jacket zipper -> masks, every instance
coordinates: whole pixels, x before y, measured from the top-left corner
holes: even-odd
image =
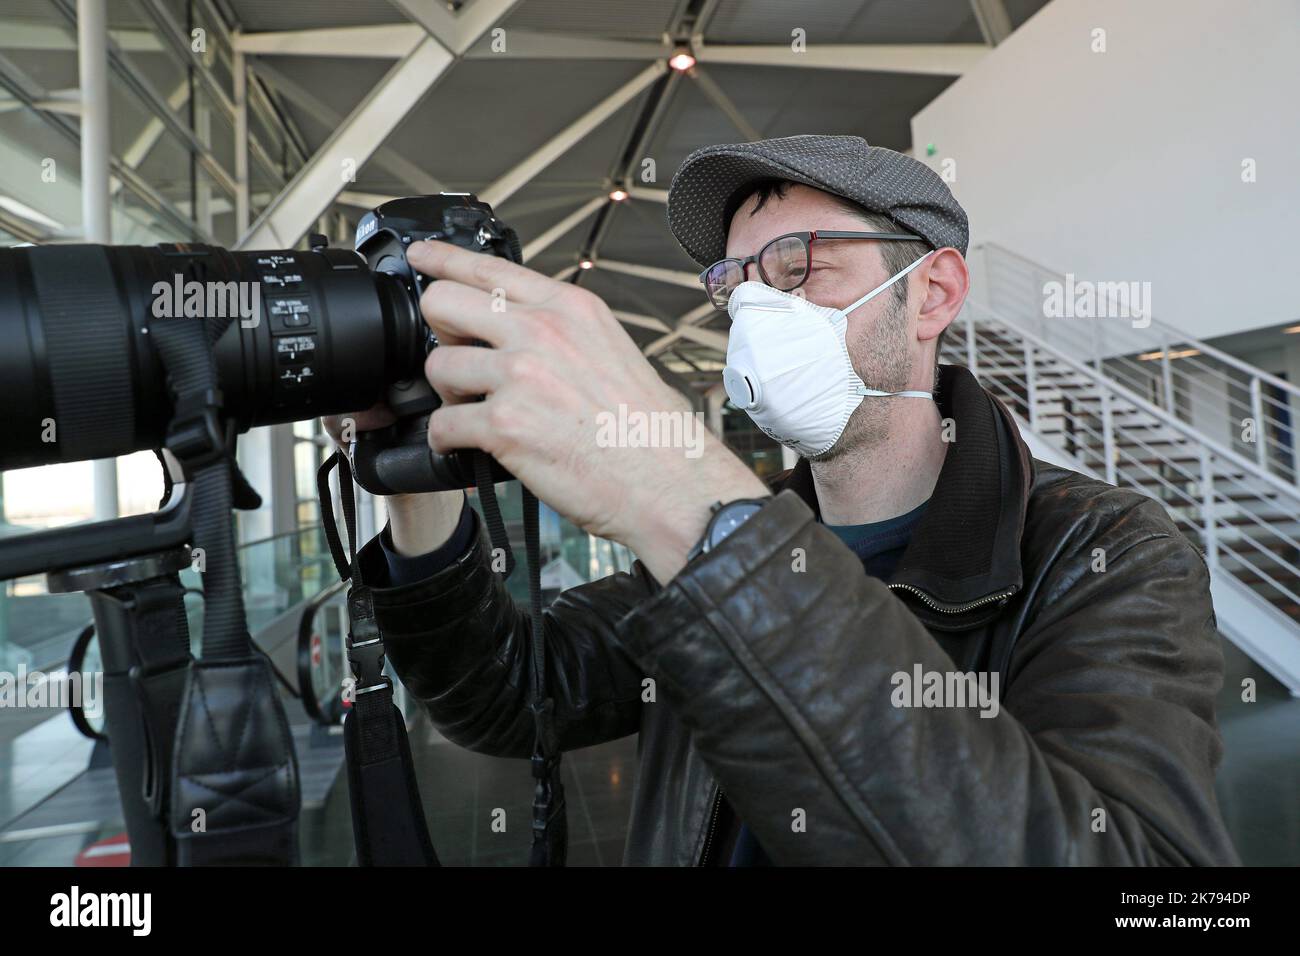
[[[722,792],[719,786],[715,796],[710,817],[710,821],[701,855],[697,865],[702,867],[707,865],[709,853],[713,839],[719,814]]]
[[[927,606],[942,613],[951,614],[959,614],[984,605],[1004,600],[1015,594],[1018,588],[1014,586],[1003,591],[997,592],[968,603],[960,605],[946,605],[936,601],[923,591],[911,585],[891,583],[887,585],[890,589],[904,590],[919,597]]]

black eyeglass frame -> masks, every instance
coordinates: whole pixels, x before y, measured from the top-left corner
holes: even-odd
[[[708,291],[707,275],[720,265],[729,262],[739,263],[742,278],[746,275],[748,263],[754,263],[764,283],[781,291],[790,292],[802,286],[811,274],[811,243],[820,240],[856,239],[911,241],[926,241],[923,237],[912,234],[846,231],[815,230],[782,234],[764,244],[756,254],[742,258],[730,257],[718,260],[702,271],[698,277],[705,289],[706,296],[716,309],[726,312],[726,304],[719,305]],[[802,241],[809,265],[800,281],[788,289],[782,289],[774,284],[767,275],[761,263],[761,257],[775,242],[794,237]]]

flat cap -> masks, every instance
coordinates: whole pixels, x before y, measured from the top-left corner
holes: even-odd
[[[934,248],[952,247],[966,255],[969,232],[967,215],[943,180],[925,164],[888,148],[871,146],[862,137],[845,135],[801,135],[706,147],[691,153],[675,174],[668,194],[667,215],[670,229],[685,251],[703,267],[724,257],[730,218],[759,181],[773,178],[800,183],[846,198],[890,219],[925,239]]]

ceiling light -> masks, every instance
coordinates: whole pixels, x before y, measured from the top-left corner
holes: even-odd
[[[588,270],[594,267],[594,262],[589,258],[584,258],[579,263],[579,269]]]
[[[609,199],[614,202],[623,202],[629,197],[629,193],[625,190],[620,188],[614,188],[609,194]]]
[[[696,58],[688,52],[683,51],[677,53],[668,60],[669,67],[679,72],[684,72],[690,69],[696,65]]]
[[[1178,350],[1173,350],[1168,353],[1168,358],[1175,359],[1190,357],[1202,354],[1199,349],[1192,348]],[[1165,353],[1161,351],[1154,351],[1152,352],[1144,353],[1137,356],[1139,361],[1150,361],[1164,359]]]

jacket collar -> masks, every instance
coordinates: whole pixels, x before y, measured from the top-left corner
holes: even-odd
[[[954,433],[932,497],[888,586],[914,600],[926,621],[941,629],[960,630],[983,621],[1023,585],[1020,544],[1034,471],[1032,458],[1009,412],[962,366],[941,366],[936,399],[942,417],[954,421]],[[793,490],[821,518],[809,463],[801,458],[795,468],[776,479],[776,490]]]

